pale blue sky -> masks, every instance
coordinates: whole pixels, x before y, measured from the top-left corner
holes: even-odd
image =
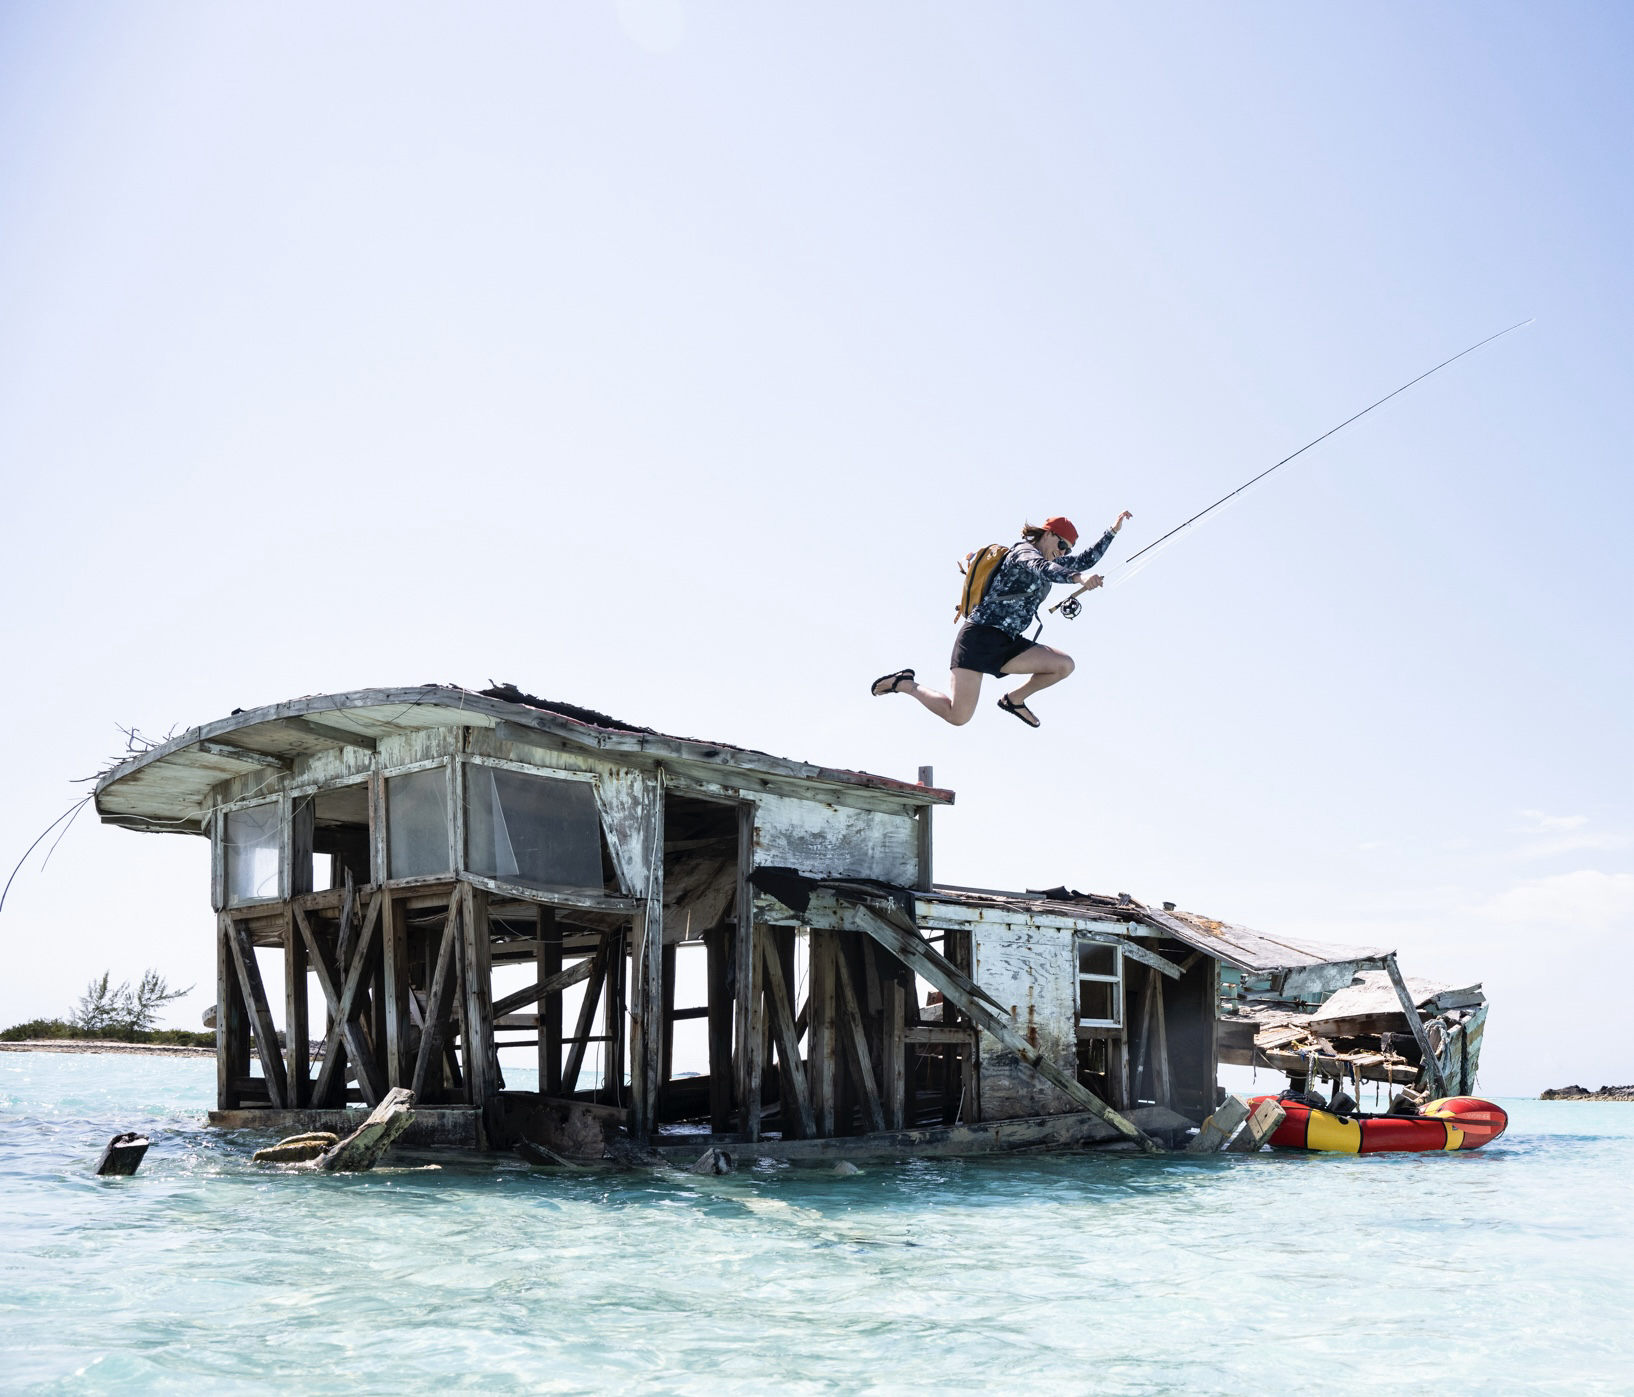
[[[1123,890],[1269,930],[1396,944],[1409,973],[1485,979],[1494,1000],[1484,1084],[1492,1092],[1634,1079],[1621,1019],[1634,925],[1630,737],[1631,12],[1624,5],[595,4],[95,5],[0,2],[0,463],[5,470],[6,866],[122,743],[115,722],[158,733],[297,694],[386,683],[511,681],[661,728],[904,777],[929,762],[960,801],[939,823],[939,875],[958,882]],[[870,701],[867,680],[901,664],[944,670],[958,556],[1056,511],[1091,531],[1133,509],[1113,562],[1339,420],[1472,341],[1530,315],[1537,323],[1466,359],[1308,455],[1047,638],[1079,657],[1078,675],[1040,700],[1037,734],[983,705],[969,729],[947,730],[905,700]],[[0,919],[0,1020],[60,1011],[102,967],[132,977],[149,963],[202,987],[175,1017],[192,1024],[213,982],[203,843],[102,829],[83,819],[42,874],[35,855]],[[1531,1034],[1570,998],[1574,1028],[1530,1061]]]

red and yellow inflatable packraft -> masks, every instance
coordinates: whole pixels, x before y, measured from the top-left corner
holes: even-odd
[[[1476,1150],[1502,1134],[1507,1125],[1507,1113],[1495,1103],[1473,1097],[1451,1097],[1428,1102],[1417,1116],[1369,1115],[1339,1115],[1292,1100],[1281,1100],[1287,1117],[1269,1139],[1270,1145],[1311,1151],[1362,1154],[1389,1152],[1427,1152]],[[1250,1099],[1251,1108],[1270,1098],[1262,1096]]]

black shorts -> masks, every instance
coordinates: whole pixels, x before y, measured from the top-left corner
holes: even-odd
[[[960,629],[956,637],[951,659],[951,668],[971,670],[998,677],[1004,673],[1003,666],[1032,648],[1035,642],[1022,637],[1015,637],[996,627],[966,623]]]

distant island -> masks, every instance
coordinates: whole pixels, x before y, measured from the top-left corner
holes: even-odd
[[[1634,1101],[1634,1085],[1610,1086],[1603,1085],[1598,1091],[1592,1091],[1580,1085],[1571,1085],[1560,1088],[1544,1090],[1540,1095],[1540,1100],[1595,1101]]]

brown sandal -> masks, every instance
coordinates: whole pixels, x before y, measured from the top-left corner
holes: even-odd
[[[1002,710],[1015,716],[1032,728],[1039,728],[1041,724],[1039,719],[1033,714],[1024,701],[1019,703],[1013,702],[1008,694],[1001,697],[997,702],[997,706]]]
[[[871,687],[872,696],[878,697],[898,692],[902,683],[914,681],[915,671],[911,669],[904,669],[891,674],[884,675],[874,681]]]

